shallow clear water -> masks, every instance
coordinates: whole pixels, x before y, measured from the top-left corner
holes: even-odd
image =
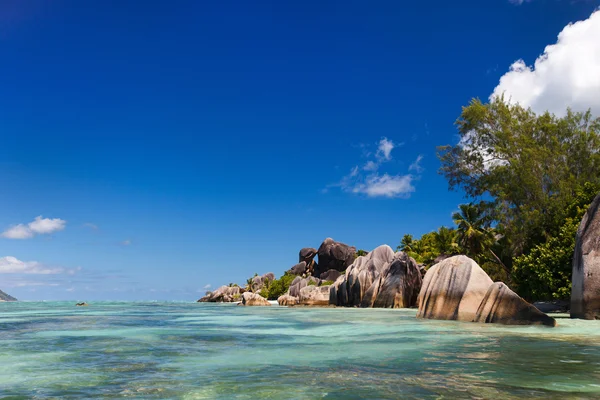
[[[0,398],[113,398],[264,399],[522,398],[600,398],[600,322],[560,319],[558,328],[498,326],[415,319],[415,310],[254,307],[191,303],[95,303],[87,307],[75,307],[73,303],[39,302],[0,303]]]

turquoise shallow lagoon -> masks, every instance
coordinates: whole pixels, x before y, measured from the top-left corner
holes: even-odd
[[[114,302],[94,303],[87,307],[75,307],[72,302],[0,303],[0,398],[54,398],[235,399],[388,399],[521,398],[568,399],[600,398],[600,321],[584,321],[561,318],[557,328],[498,326],[415,319],[416,310],[255,307],[191,303],[148,303]]]

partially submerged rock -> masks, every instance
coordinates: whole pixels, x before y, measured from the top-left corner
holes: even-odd
[[[85,302],[79,302],[81,303],[76,303],[76,306],[90,306]]]
[[[212,292],[208,292],[207,295],[198,300],[198,302],[235,302],[240,301],[242,293],[244,293],[243,289],[237,286],[222,286],[216,290]]]
[[[594,319],[600,319],[600,214],[598,211],[600,208],[600,195],[598,195],[591,204],[583,218],[577,232],[572,273],[571,312],[571,318]]]
[[[329,305],[330,290],[331,286],[307,286],[301,289],[300,291],[298,300],[300,305],[315,306],[325,306]]]
[[[360,307],[393,308],[409,308],[416,304],[418,296],[422,283],[421,273],[417,265],[416,261],[403,252],[398,252],[394,256],[390,263],[386,264],[378,277],[364,295]]]
[[[491,285],[488,290],[477,311],[475,322],[490,323],[499,323],[509,325],[543,325],[552,327],[556,326],[556,321],[536,308],[531,304],[527,302],[506,286],[504,283],[496,282]]]
[[[430,268],[426,273],[418,299],[419,308],[417,317],[422,318],[471,322],[496,323],[515,325],[535,325],[556,326],[556,321],[525,301],[501,282],[494,283],[475,261],[465,256],[455,256],[444,260]]]
[[[318,249],[318,263],[315,268],[314,275],[318,277],[322,273],[332,269],[339,271],[344,271],[353,263],[355,258],[356,248],[340,242],[337,242],[330,238],[326,238]]]
[[[474,320],[478,309],[490,286],[493,282],[475,261],[465,256],[460,255],[449,258],[431,267],[426,273],[418,300],[419,309],[417,317],[421,318],[451,320],[465,321],[469,322]]]
[[[17,299],[12,296],[11,296],[0,290],[0,301],[4,301],[8,302],[17,301]]]
[[[271,303],[266,299],[256,293],[246,292],[242,294],[242,302],[241,304],[245,306],[271,306]]]
[[[293,306],[299,304],[299,300],[298,297],[291,296],[288,294],[284,294],[277,299],[279,305],[282,306]]]

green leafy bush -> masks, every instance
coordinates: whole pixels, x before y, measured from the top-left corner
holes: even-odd
[[[272,281],[266,293],[263,294],[263,291],[261,291],[260,295],[270,300],[275,300],[279,297],[287,292],[292,282],[297,276],[286,272],[285,274],[278,279]],[[265,290],[265,288],[262,289]]]

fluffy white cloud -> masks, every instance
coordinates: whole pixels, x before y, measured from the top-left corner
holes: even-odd
[[[0,258],[0,274],[41,274],[45,275],[50,274],[58,274],[68,272],[63,268],[50,268],[43,265],[38,262],[34,261],[25,262],[11,256],[9,256]]]
[[[375,174],[366,178],[364,182],[356,184],[352,189],[352,192],[365,194],[371,197],[407,197],[416,190],[412,185],[413,175],[401,175],[391,176],[387,174],[380,175]]]
[[[37,234],[50,234],[64,229],[66,225],[66,221],[58,218],[53,219],[47,218],[43,218],[42,216],[38,216],[33,221],[26,225],[24,224],[20,224],[12,226],[2,233],[2,237],[10,239],[28,239],[33,237]]]
[[[593,13],[588,19],[567,25],[558,36],[556,44],[547,46],[543,54],[536,59],[534,66],[527,66],[523,60],[519,60],[512,64],[509,71],[501,79],[490,98],[504,94],[506,99],[514,103],[518,103],[539,113],[547,110],[558,115],[564,115],[567,107],[571,108],[576,111],[585,111],[591,108],[595,115],[600,114],[600,10]]]

